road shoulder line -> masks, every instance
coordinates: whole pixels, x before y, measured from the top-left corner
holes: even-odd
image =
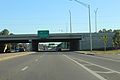
[[[63,56],[64,56],[75,63],[83,68],[96,77],[101,80],[108,80],[104,78],[98,74],[88,68],[74,60],[66,55],[63,54]]]
[[[120,60],[112,59],[108,57],[104,57],[104,56],[97,56],[97,55],[91,56],[91,55],[86,55],[86,56],[90,56],[90,57],[98,58],[98,59],[105,59],[106,60],[114,61],[114,62],[120,62]],[[81,54],[79,52],[77,52],[78,54]],[[75,52],[76,53],[76,52]]]
[[[82,59],[75,58],[75,59],[80,60],[89,64],[97,66],[110,71],[113,72],[120,74],[120,72],[118,71],[113,70],[109,68],[98,65],[84,60]]]

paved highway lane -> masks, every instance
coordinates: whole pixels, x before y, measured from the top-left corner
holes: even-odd
[[[1,61],[0,64],[0,80],[106,80],[101,76],[99,75],[87,68],[77,62],[73,61],[72,60],[72,59],[68,57],[68,54],[66,57],[66,53],[62,52],[45,52],[41,54],[41,51],[40,53],[36,53],[29,55],[17,58],[11,59],[5,61]]]
[[[11,78],[11,76],[12,76],[19,72],[20,72],[21,69],[26,66],[29,65],[29,66],[33,64],[30,63],[33,63],[35,59],[41,57],[42,55],[41,53],[39,56],[33,55],[28,55],[20,57],[15,58],[2,61],[0,61],[0,80],[13,80],[9,78]]]
[[[98,74],[105,78],[105,79],[110,80],[120,80],[120,60],[111,59],[109,58],[101,57],[93,55],[88,55],[82,54],[71,52],[67,53],[69,52],[64,53],[64,54],[76,61],[82,64],[86,67]]]

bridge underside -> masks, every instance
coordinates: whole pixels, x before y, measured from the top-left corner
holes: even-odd
[[[75,50],[79,50],[79,39],[80,41],[82,37],[81,36],[78,32],[78,34],[76,33],[68,34],[70,33],[65,33],[63,34],[50,34],[48,38],[44,39],[41,39],[39,36],[35,35],[29,35],[31,34],[25,35],[12,35],[4,36],[0,36],[0,43],[4,43],[2,44],[7,43],[31,43],[32,45],[32,51],[38,51],[38,43],[43,42],[69,42],[70,49],[71,51]]]
[[[38,44],[41,42],[69,42],[70,46],[70,50],[73,51],[79,50],[79,40],[81,39],[41,39],[43,40],[40,39],[38,40],[31,40],[33,41],[25,40],[12,40],[0,41],[0,43],[31,43],[32,45],[32,51],[38,51]]]
[[[63,39],[65,40],[43,40],[45,41],[37,40],[33,40],[32,43],[32,50],[34,51],[38,51],[38,43],[41,42],[68,42],[70,45],[70,51],[75,51],[80,50],[79,44],[79,40],[70,39],[72,40]]]

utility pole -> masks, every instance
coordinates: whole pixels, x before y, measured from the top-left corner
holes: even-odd
[[[98,8],[94,11],[95,13],[95,31],[97,34],[97,14]]]
[[[71,18],[71,11],[69,9],[70,19],[70,33],[72,33],[72,24],[71,21],[72,23]]]
[[[92,38],[91,25],[91,17],[90,12],[91,14],[90,9],[90,5],[88,5],[89,18],[89,25],[90,37],[90,50],[92,53]]]
[[[66,33],[68,33],[68,28],[67,23],[65,24],[66,28]]]
[[[91,14],[90,9],[90,5],[77,0],[74,0],[75,2],[79,3],[79,4],[84,6],[84,7],[88,8],[88,12],[89,16],[88,14],[89,20],[89,28],[90,40],[90,50],[92,53],[92,38],[91,25]],[[73,1],[73,0],[69,0],[72,1]]]

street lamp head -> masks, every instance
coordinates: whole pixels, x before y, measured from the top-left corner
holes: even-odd
[[[90,6],[90,5],[77,0],[68,0],[70,1],[74,1],[84,6],[89,8]]]
[[[98,9],[98,8],[93,12],[97,13]]]
[[[70,0],[68,1],[72,1],[74,0]]]
[[[98,11],[98,7],[96,10]]]
[[[78,1],[76,0],[68,0],[71,1]]]
[[[87,4],[82,2],[78,0],[74,0],[75,2],[79,3],[80,5],[84,5],[83,6],[88,8],[89,18],[89,25],[90,37],[90,51],[92,51],[92,39],[91,26],[91,22],[90,9],[90,4]],[[70,0],[68,1],[73,1],[73,0]]]

